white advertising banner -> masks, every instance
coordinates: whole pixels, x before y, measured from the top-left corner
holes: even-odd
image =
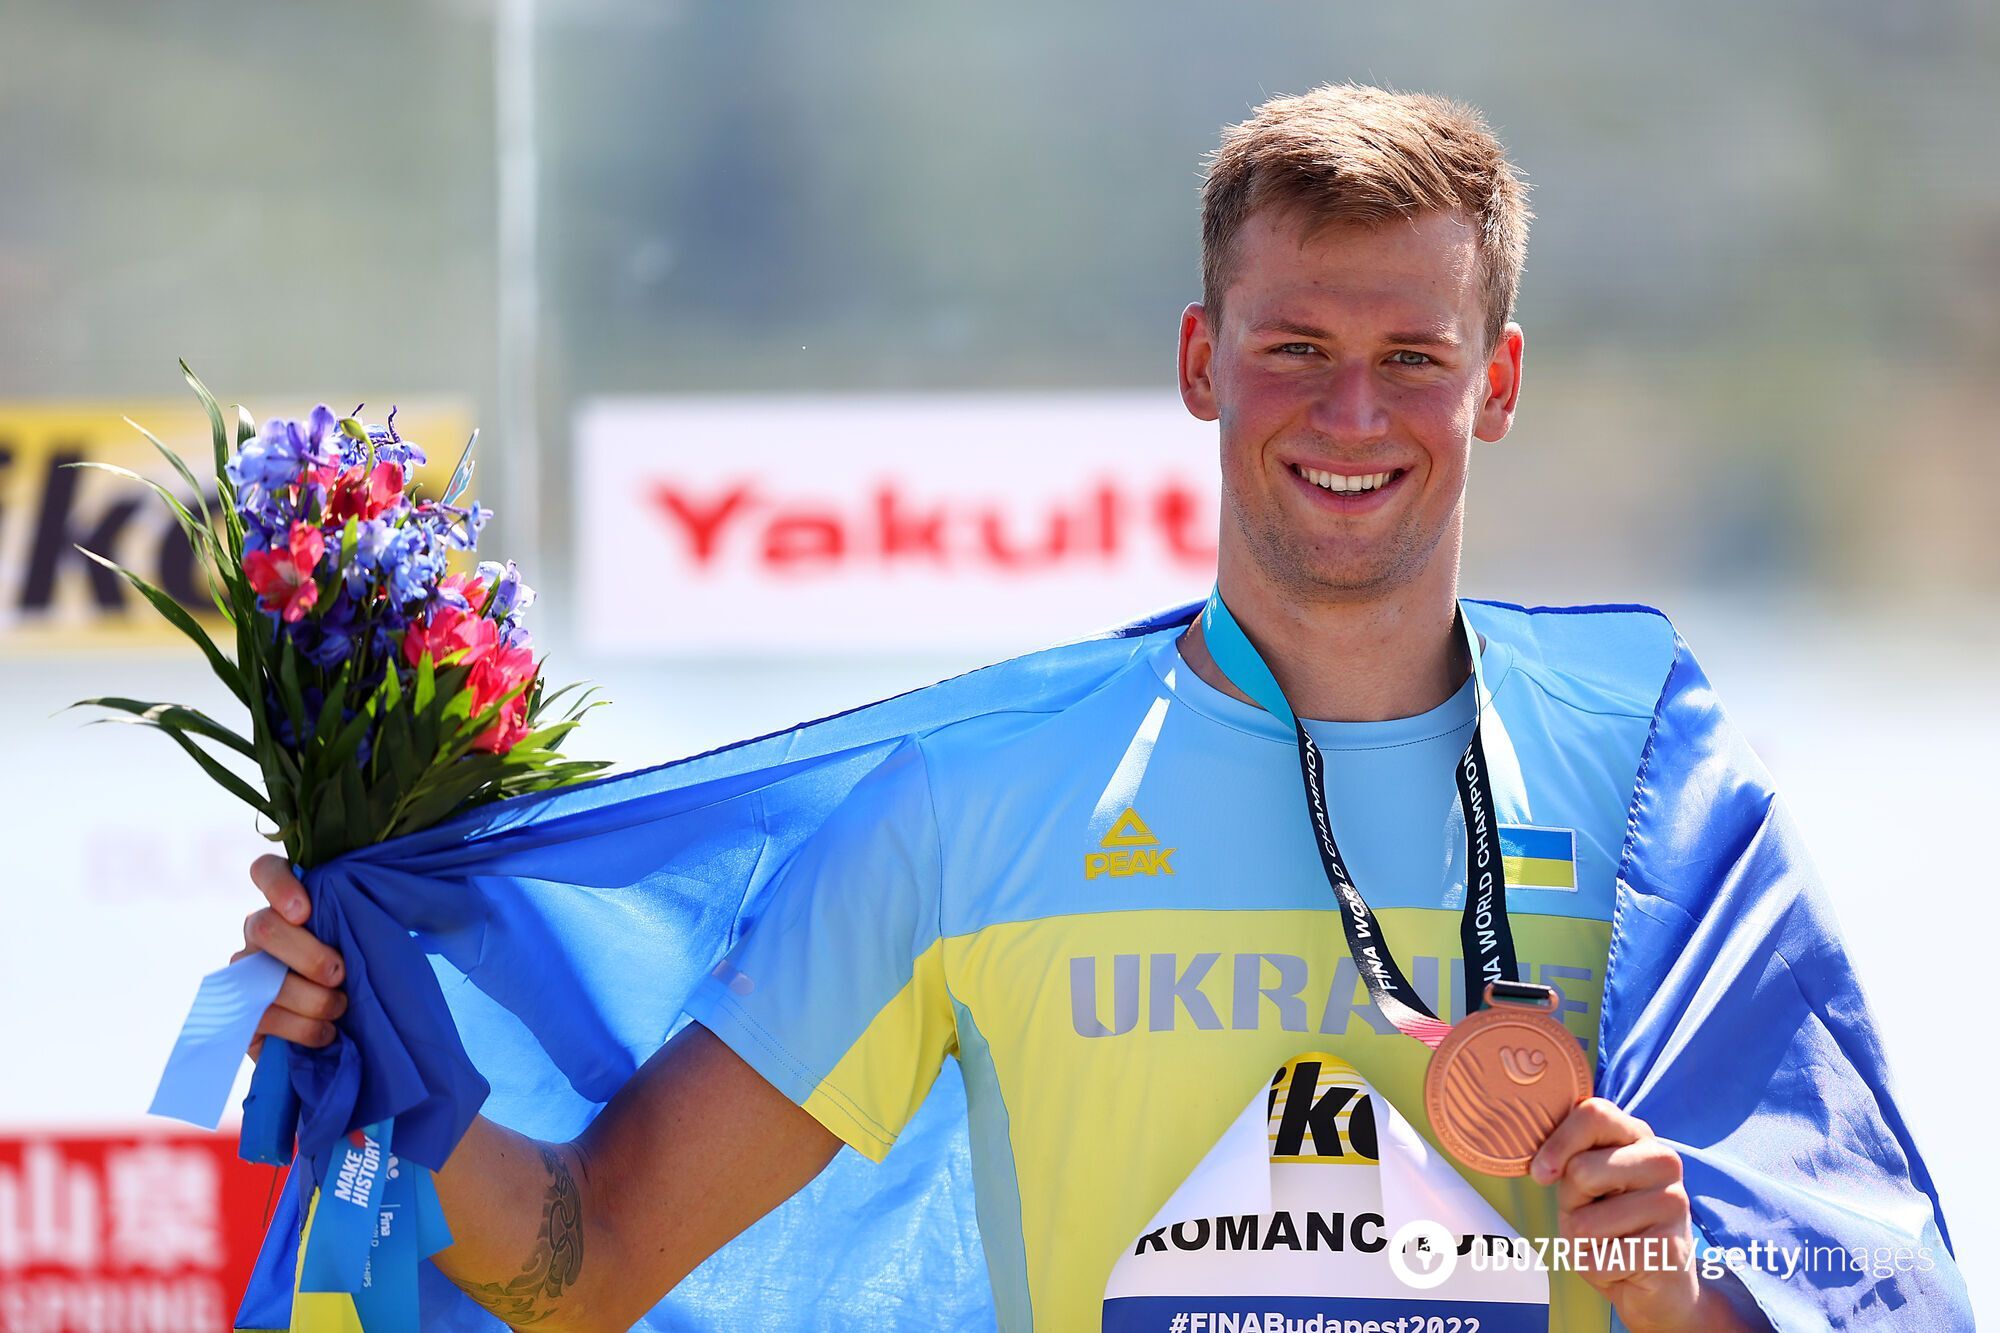
[[[677,657],[1028,648],[1083,635],[1204,594],[1214,575],[1219,496],[1215,425],[1192,419],[1172,393],[1135,394],[648,398],[586,403],[577,426],[579,632],[588,649],[620,654]]]

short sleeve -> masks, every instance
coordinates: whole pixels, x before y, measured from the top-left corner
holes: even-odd
[[[954,1015],[943,977],[939,928],[940,856],[936,821],[921,749],[907,741],[861,782],[775,878],[763,915],[695,990],[686,1010],[768,1080],[844,1141],[875,1161],[884,1157],[925,1096],[956,1041]]]

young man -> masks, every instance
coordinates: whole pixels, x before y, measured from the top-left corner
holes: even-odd
[[[966,1074],[982,1239],[1003,1327],[1095,1327],[1112,1265],[1274,1067],[1310,1047],[1347,1059],[1409,1119],[1421,1112],[1425,1049],[1386,1021],[1361,987],[1313,839],[1291,726],[1259,707],[1197,618],[1080,701],[979,717],[910,739],[862,783],[784,872],[762,918],[689,1005],[697,1021],[649,1061],[574,1143],[538,1143],[480,1119],[438,1179],[455,1244],[436,1258],[446,1274],[507,1321],[587,1330],[628,1325],[720,1245],[813,1179],[843,1143],[880,1159],[952,1054]],[[1326,760],[1326,800],[1345,864],[1416,987],[1446,1020],[1479,1006],[1460,981],[1457,764],[1480,717],[1470,641],[1503,731],[1487,738],[1502,829],[1533,822],[1571,835],[1561,877],[1513,874],[1505,896],[1526,979],[1556,983],[1569,1030],[1596,1051],[1621,850],[1660,689],[1546,649],[1530,615],[1486,609],[1461,630],[1458,581],[1466,481],[1474,446],[1508,434],[1522,386],[1524,335],[1510,319],[1529,223],[1524,190],[1476,112],[1435,98],[1331,86],[1269,103],[1225,134],[1204,192],[1204,298],[1180,322],[1180,386],[1190,412],[1220,424],[1223,494],[1218,593]],[[1479,1190],[1522,1235],[1656,1239],[1676,1262],[1556,1276],[1551,1328],[1724,1329],[1763,1323],[1734,1281],[1698,1275],[1682,1154],[1612,1102],[1591,1098],[1567,1115],[1521,1180],[1480,1179]],[[323,1045],[342,1009],[340,960],[305,931],[306,896],[278,859],[252,868],[271,905],[248,918],[245,940],[294,969],[261,1031]],[[1653,617],[1608,612],[1621,643],[1644,637],[1671,657],[1671,630]]]

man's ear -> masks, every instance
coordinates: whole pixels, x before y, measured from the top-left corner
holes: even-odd
[[[1214,422],[1220,418],[1211,376],[1214,346],[1205,309],[1199,302],[1188,304],[1182,315],[1179,332],[1178,361],[1180,391],[1184,403],[1192,415],[1201,420]]]
[[[1520,392],[1524,351],[1524,336],[1519,324],[1508,323],[1499,337],[1486,367],[1487,395],[1478,409],[1473,434],[1482,441],[1497,442],[1505,437],[1510,430]]]

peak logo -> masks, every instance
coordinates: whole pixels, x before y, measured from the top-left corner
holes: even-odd
[[[1159,846],[1159,841],[1133,808],[1128,807],[1112,824],[1100,841],[1102,850],[1085,854],[1084,874],[1087,881],[1102,877],[1121,878],[1139,875],[1170,875],[1174,873],[1170,858],[1177,848]]]

